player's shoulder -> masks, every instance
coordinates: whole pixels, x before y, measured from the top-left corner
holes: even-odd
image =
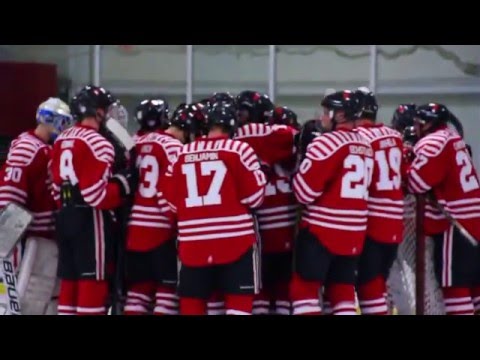
[[[307,149],[313,159],[321,160],[325,159],[353,144],[370,148],[370,146],[363,136],[356,131],[331,131],[333,132],[324,133],[314,139]]]
[[[448,128],[444,128],[435,131],[427,135],[418,141],[414,149],[415,152],[421,152],[429,156],[436,156],[440,154],[446,147],[450,142],[454,141],[461,140],[461,138],[459,134],[453,130]]]
[[[398,140],[402,141],[402,135],[398,131],[380,123],[379,125],[373,126],[368,127],[360,126],[355,129],[355,131],[369,141],[372,142],[386,138],[394,138]]]
[[[61,143],[65,141],[72,141],[82,143],[91,151],[95,158],[100,160],[109,162],[113,161],[115,154],[114,150],[114,146],[103,136],[98,132],[90,128],[83,127],[79,126],[75,126],[68,129],[61,133],[57,140],[58,143]]]
[[[272,133],[275,129],[273,126],[270,126],[266,124],[260,123],[248,123],[238,128],[236,134],[235,138],[254,137],[259,137],[268,135]]]
[[[16,139],[12,141],[7,158],[7,163],[12,166],[27,166],[31,164],[36,158],[43,155],[48,156],[48,152],[50,151],[50,146],[35,136],[27,132],[23,132],[25,133],[20,134]]]

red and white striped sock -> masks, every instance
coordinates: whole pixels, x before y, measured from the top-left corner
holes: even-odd
[[[379,276],[368,282],[357,287],[358,292],[359,304],[361,309],[362,315],[388,315],[388,308],[384,291],[386,286],[383,277]]]
[[[252,314],[255,315],[268,315],[270,311],[270,293],[269,289],[263,288],[260,292],[259,294],[255,295],[253,303],[253,307]]]
[[[124,315],[147,315],[150,311],[154,299],[156,286],[155,282],[143,282],[141,283],[132,284],[128,289],[126,302],[124,310]]]
[[[57,309],[58,315],[76,315],[77,311],[77,282],[73,280],[61,280],[60,285],[60,290],[58,304]]]
[[[92,315],[90,316],[106,315],[106,306],[108,295],[108,282],[103,280],[79,280],[78,283],[77,315]]]
[[[322,285],[319,281],[308,281],[303,279],[296,273],[294,273],[290,285],[290,298],[292,302],[293,311],[293,315],[321,315],[321,311],[319,297],[319,290]]]
[[[328,285],[326,291],[331,302],[333,311],[333,315],[357,315],[355,304],[355,292],[354,285],[332,283]]]
[[[219,316],[224,315],[226,314],[225,303],[223,295],[219,292],[214,292],[214,293],[209,299],[207,303],[207,314],[213,316]]]
[[[225,299],[226,315],[252,315],[254,295],[240,295],[226,294]]]
[[[179,311],[178,297],[176,294],[175,288],[164,286],[157,286],[156,293],[155,295],[156,299],[154,311],[154,315],[178,315]]]
[[[443,288],[442,290],[444,298],[445,309],[447,315],[474,315],[474,308],[471,296],[470,289],[466,288],[451,288]]]

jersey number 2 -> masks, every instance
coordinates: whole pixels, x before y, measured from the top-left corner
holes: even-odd
[[[220,192],[227,170],[227,169],[223,161],[218,160],[218,161],[203,162],[199,163],[201,176],[210,176],[213,172],[213,177],[206,195],[202,196],[199,195],[196,167],[197,163],[183,164],[182,167],[182,173],[186,176],[187,186],[187,190],[186,207],[189,208],[210,205],[218,205],[222,203]]]
[[[341,198],[356,199],[368,199],[368,188],[371,181],[373,166],[373,159],[369,158],[363,158],[360,156],[351,154],[346,157],[344,161],[344,168],[349,170],[344,176],[342,180],[341,193]]]
[[[464,151],[458,151],[456,155],[456,159],[457,165],[461,167],[460,174],[460,181],[462,189],[466,193],[479,188],[480,186],[478,180],[473,172],[473,168],[471,160],[468,154]]]

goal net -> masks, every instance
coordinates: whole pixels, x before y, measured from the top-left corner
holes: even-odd
[[[394,313],[401,315],[441,315],[445,314],[441,290],[434,274],[433,257],[433,239],[423,236],[423,228],[424,198],[408,194],[405,199],[405,215],[404,240],[399,247],[398,254],[390,273],[387,283],[389,304]]]

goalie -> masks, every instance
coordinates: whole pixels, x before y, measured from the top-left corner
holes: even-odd
[[[58,98],[50,98],[39,106],[36,117],[37,127],[20,135],[12,142],[8,155],[7,160],[0,173],[0,208],[12,202],[22,206],[29,210],[33,216],[33,220],[27,232],[26,240],[22,243],[24,247],[17,246],[13,254],[13,266],[19,266],[18,273],[18,291],[21,303],[21,312],[25,315],[43,315],[56,313],[56,297],[58,290],[56,273],[57,269],[58,248],[54,240],[54,216],[55,204],[50,192],[45,189],[51,185],[48,173],[48,164],[50,160],[51,145],[60,132],[71,124],[72,119],[69,106]]]

